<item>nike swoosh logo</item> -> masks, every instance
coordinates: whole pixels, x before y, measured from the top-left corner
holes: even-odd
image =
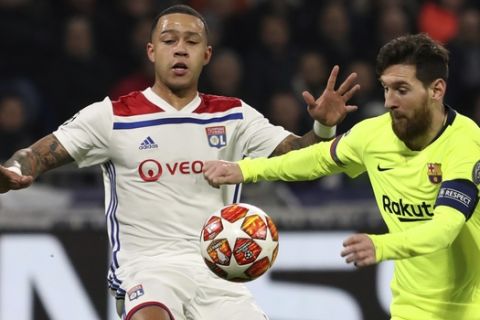
[[[380,167],[379,163],[377,166],[377,170],[381,172],[386,171],[393,169],[394,168],[384,168]]]

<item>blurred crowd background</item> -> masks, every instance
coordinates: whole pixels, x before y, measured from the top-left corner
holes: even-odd
[[[406,33],[425,32],[446,45],[451,52],[450,73],[446,103],[480,123],[480,1],[476,0],[331,0],[193,0],[189,1],[141,0],[0,0],[0,159],[8,159],[15,150],[26,146],[51,131],[82,108],[107,96],[115,99],[134,90],[142,90],[153,83],[153,69],[145,54],[153,17],[169,5],[181,3],[191,5],[205,16],[211,30],[210,40],[214,53],[201,78],[200,91],[207,93],[239,97],[266,115],[271,121],[299,134],[309,131],[313,125],[301,96],[301,91],[308,90],[315,96],[321,95],[333,64],[341,65],[341,80],[350,72],[357,71],[362,89],[350,102],[359,106],[359,111],[348,116],[338,129],[344,132],[360,119],[384,113],[383,94],[375,73],[375,59],[379,48],[390,39]],[[329,191],[349,183],[343,178],[333,178],[306,184],[289,184],[288,190],[301,195],[300,204],[315,203],[319,198],[316,187]],[[365,188],[355,188],[348,195],[352,197]],[[99,182],[87,176],[85,184]]]

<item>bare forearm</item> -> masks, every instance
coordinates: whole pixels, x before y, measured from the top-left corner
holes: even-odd
[[[301,149],[321,141],[325,141],[327,139],[322,139],[317,136],[313,131],[311,131],[300,137],[293,134],[286,137],[275,149],[270,156],[271,157],[281,155],[289,152],[289,151]]]
[[[72,162],[73,159],[59,142],[54,135],[51,134],[41,139],[28,148],[17,151],[4,165],[6,167],[20,165],[21,169],[23,175],[37,177],[41,174],[49,170],[63,165]]]

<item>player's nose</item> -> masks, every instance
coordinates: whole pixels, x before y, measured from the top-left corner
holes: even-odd
[[[394,109],[398,107],[398,104],[392,92],[392,90],[389,90],[391,91],[385,93],[384,99],[385,99],[384,103],[384,107],[389,110]]]
[[[186,42],[182,40],[183,41],[178,41],[177,45],[175,46],[174,55],[177,56],[181,56],[183,57],[188,56],[188,52],[187,49]]]

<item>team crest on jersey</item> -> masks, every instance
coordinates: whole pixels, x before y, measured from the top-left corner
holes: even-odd
[[[478,161],[477,161],[473,168],[472,173],[472,180],[477,186],[480,182],[480,160]]]
[[[129,298],[130,301],[134,300],[144,295],[144,290],[142,285],[141,284],[135,286],[129,290],[128,290],[127,294]]]
[[[438,184],[442,182],[442,177],[441,164],[439,163],[428,163],[427,166],[427,174],[431,183],[436,184]]]
[[[207,127],[206,129],[207,139],[210,146],[211,147],[220,148],[226,146],[227,143],[226,138],[226,127],[224,126],[217,126],[213,127]]]

